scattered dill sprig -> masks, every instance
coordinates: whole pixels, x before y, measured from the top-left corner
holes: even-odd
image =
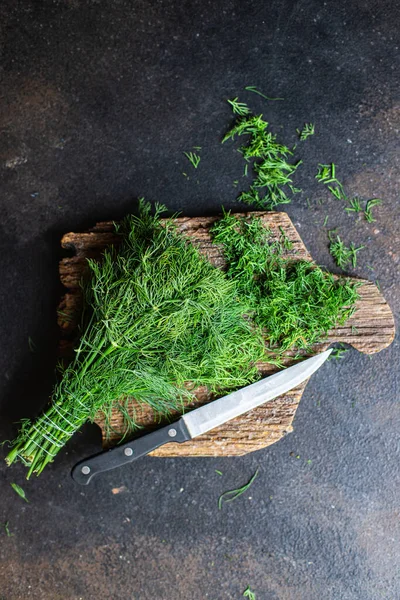
[[[16,493],[23,499],[28,503],[29,503],[24,490],[19,485],[15,483],[11,483],[11,486]]]
[[[4,526],[4,527],[7,537],[12,537],[14,534],[10,532],[9,527],[9,523],[8,521],[3,524]]]
[[[337,347],[332,349],[332,351],[328,359],[329,360],[338,360],[343,358],[349,350],[341,344]]]
[[[182,411],[186,402],[194,400],[192,390],[199,385],[205,385],[210,392],[224,392],[242,387],[258,378],[256,363],[265,359],[265,346],[261,332],[245,316],[251,312],[251,307],[245,298],[238,298],[237,287],[221,270],[215,267],[175,228],[172,220],[161,224],[159,217],[163,207],[157,207],[155,216],[151,215],[150,206],[141,201],[139,215],[126,217],[118,229],[122,245],[105,251],[101,261],[89,260],[90,276],[84,288],[87,309],[82,337],[72,363],[63,370],[61,381],[55,386],[50,407],[33,422],[24,421],[7,457],[8,465],[19,459],[29,468],[27,476],[41,472],[76,431],[87,421],[92,421],[100,410],[108,420],[113,405],[122,412],[129,432],[136,428],[136,422],[127,409],[130,396],[151,408],[157,416],[166,416],[175,410]]]
[[[243,597],[248,598],[248,600],[256,600],[256,596],[254,592],[251,589],[249,585],[244,592],[243,595]]]
[[[224,474],[219,470],[215,469],[216,474],[220,475],[221,476]]]
[[[344,191],[343,185],[336,177],[336,165],[333,163],[329,164],[318,164],[318,171],[315,177],[319,182],[327,186],[332,195],[337,199],[347,201],[348,199]]]
[[[232,100],[228,99],[228,103],[232,106],[232,112],[241,116],[247,115],[251,112],[246,103],[240,102],[239,102],[237,97]]]
[[[349,198],[350,206],[345,208],[346,213],[355,212],[362,212],[363,210],[359,197],[355,197],[350,199]]]
[[[300,130],[301,129],[295,129],[298,134],[300,141],[304,141],[315,133],[315,128],[314,124],[310,123],[305,123],[304,127]]]
[[[36,345],[30,336],[28,338],[28,346],[31,353],[34,353],[36,350]]]
[[[364,214],[365,218],[369,224],[376,221],[372,214],[372,208],[374,207],[382,204],[382,200],[378,198],[373,198],[368,201],[366,207]]]
[[[223,138],[223,143],[238,136],[249,136],[248,141],[240,147],[239,151],[247,162],[253,160],[253,169],[256,177],[248,190],[242,192],[239,196],[239,200],[259,208],[272,209],[280,204],[286,204],[291,202],[284,189],[286,185],[293,194],[301,191],[293,186],[292,176],[302,161],[291,163],[287,160],[293,153],[289,148],[277,142],[277,136],[268,131],[268,123],[262,119],[262,115],[248,115],[239,118]]]
[[[326,215],[323,223],[323,226],[326,227],[329,217],[329,215]]]
[[[195,153],[191,152],[184,152],[184,154],[195,169],[198,167],[201,159],[201,157]]]
[[[364,248],[364,246],[356,247],[352,242],[348,248],[342,240],[339,235],[334,236],[333,232],[329,232],[329,237],[330,241],[329,250],[336,263],[340,268],[345,269],[351,265],[355,269],[357,262],[357,253]]]
[[[223,502],[231,502],[236,499],[248,490],[256,478],[258,474],[259,469],[258,468],[249,481],[243,486],[239,488],[225,492],[219,497],[218,504],[218,508],[221,509]]]
[[[270,101],[275,101],[284,100],[284,98],[272,98],[267,96],[258,90],[257,90],[255,86],[246,86],[244,89],[251,92],[261,96],[262,97]]]
[[[286,248],[284,239],[276,239],[258,216],[238,217],[228,213],[224,214],[223,218],[215,223],[211,231],[214,242],[221,245],[227,265],[227,276],[235,281],[240,295],[245,298],[252,308],[250,315],[255,323],[263,330],[269,352],[268,361],[278,361],[283,351],[293,348],[301,349],[310,347],[314,343],[321,340],[335,324],[342,324],[354,313],[354,305],[358,296],[355,285],[346,278],[337,279],[308,261],[284,257]]]

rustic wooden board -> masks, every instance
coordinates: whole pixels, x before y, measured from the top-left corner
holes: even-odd
[[[157,456],[225,456],[242,455],[262,448],[276,442],[292,430],[292,422],[306,384],[299,387],[263,406],[249,412],[204,435],[184,444],[166,444],[151,454]],[[82,305],[80,282],[87,268],[85,260],[89,257],[98,257],[108,244],[118,244],[118,239],[113,232],[113,223],[106,222],[98,224],[87,233],[68,233],[62,239],[62,248],[73,251],[74,255],[60,261],[60,278],[67,291],[59,306],[58,320],[62,333],[60,351],[63,356],[69,355],[77,334],[77,327]],[[326,342],[313,346],[313,353],[321,352],[333,342],[344,342],[367,354],[373,354],[387,347],[393,341],[395,330],[392,312],[379,290],[373,283],[362,280],[357,310],[344,326],[338,327],[330,332]],[[220,249],[210,241],[209,229],[218,217],[176,218],[177,225],[215,266],[224,268],[224,261]],[[284,231],[293,244],[292,249],[286,254],[295,260],[302,259],[313,261],[287,214],[275,212],[244,213],[257,214],[271,230],[274,237],[279,238]],[[104,421],[100,415],[96,421],[102,429],[104,446],[117,442],[124,430],[123,418],[116,408],[111,419],[112,432],[106,438]],[[154,419],[152,411],[132,400],[131,409],[140,425],[148,430],[161,424]],[[196,402],[191,406],[198,406],[212,399],[202,387],[196,391]],[[266,375],[275,372],[275,367],[264,364],[259,366],[261,374]],[[286,359],[288,365],[292,363],[290,352]]]

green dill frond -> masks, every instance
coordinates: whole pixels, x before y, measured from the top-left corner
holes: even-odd
[[[338,200],[348,201],[347,195],[345,194],[344,189],[342,184],[336,177],[336,165],[333,163],[329,164],[318,164],[318,171],[315,177],[319,182],[327,186],[332,195]]]
[[[191,152],[184,152],[184,154],[189,161],[195,169],[197,169],[199,165],[201,158],[200,156],[195,153]]]
[[[262,119],[262,115],[250,115],[239,118],[223,138],[223,143],[230,139],[234,140],[236,136],[249,135],[248,141],[238,149],[247,162],[252,161],[255,177],[248,190],[241,192],[238,200],[262,209],[272,209],[281,204],[291,203],[291,199],[285,192],[285,185],[294,194],[302,191],[293,186],[292,176],[302,161],[292,163],[287,160],[292,155],[292,151],[287,147],[277,142],[277,136],[268,131],[268,123]]]
[[[218,508],[221,509],[224,502],[227,503],[233,501],[239,497],[249,489],[258,475],[259,470],[258,468],[250,479],[246,484],[239,488],[231,490],[225,492],[219,497],[218,502]]]
[[[246,103],[240,102],[239,102],[237,97],[232,100],[228,99],[228,103],[231,105],[233,113],[243,116],[247,115],[251,112]]]
[[[256,600],[256,596],[254,592],[251,590],[250,586],[247,586],[247,587],[243,594],[243,597],[247,598],[249,600]]]
[[[376,206],[378,206],[382,204],[382,200],[378,198],[373,198],[368,201],[366,207],[364,214],[365,218],[369,224],[370,223],[377,221],[376,220],[373,216],[372,212],[372,208]]]
[[[351,265],[354,269],[357,264],[357,253],[365,247],[363,246],[356,248],[353,242],[350,245],[350,247],[346,247],[339,235],[333,236],[331,231],[329,235],[330,243],[329,250],[337,265],[344,270]]]
[[[350,206],[345,208],[346,213],[357,212],[362,212],[363,210],[360,200],[358,197],[353,197],[355,198],[349,199],[350,205]]]
[[[283,98],[275,98],[269,97],[264,94],[258,90],[255,86],[246,86],[244,89],[244,90],[249,91],[258,95],[262,97],[267,100],[272,101],[281,101],[285,99]]]
[[[300,130],[301,129],[295,129],[298,134],[300,141],[304,141],[309,137],[315,134],[315,129],[314,124],[310,123],[305,123],[304,127]]]
[[[236,283],[240,296],[246,299],[252,309],[250,314],[254,322],[263,330],[269,352],[268,360],[278,359],[284,351],[294,348],[298,349],[307,348],[324,338],[329,330],[337,324],[343,324],[354,311],[354,305],[358,296],[355,286],[347,278],[337,279],[308,261],[295,260],[284,255],[289,249],[288,240],[281,234],[280,239],[274,239],[270,230],[264,226],[259,217],[236,217],[229,213],[225,213],[222,219],[214,224],[211,232],[214,242],[221,245],[227,265],[227,276]]]

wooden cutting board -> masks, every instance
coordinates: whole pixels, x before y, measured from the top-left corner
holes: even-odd
[[[292,430],[292,422],[307,382],[265,405],[257,408],[194,440],[183,444],[166,444],[152,453],[156,456],[225,456],[242,455],[262,448],[276,442]],[[61,355],[65,357],[71,356],[73,346],[78,334],[77,329],[82,307],[80,282],[87,268],[86,258],[98,258],[108,244],[118,244],[112,222],[102,222],[86,233],[67,233],[61,240],[62,247],[74,253],[72,257],[62,259],[60,263],[60,278],[67,291],[60,304],[58,314],[58,322],[62,332],[60,348]],[[344,326],[337,327],[329,333],[327,341],[314,346],[312,354],[323,351],[333,342],[344,342],[366,354],[374,354],[389,346],[395,335],[393,314],[378,288],[370,282],[361,279],[360,296],[355,313]],[[208,230],[219,217],[176,218],[177,226],[208,258],[216,266],[224,268],[224,261],[221,251],[211,240]],[[302,259],[312,261],[311,257],[287,214],[279,212],[244,213],[245,215],[257,214],[272,231],[272,236],[278,239],[284,232],[294,245],[286,254],[295,260]],[[111,421],[112,430],[107,438],[104,420],[100,414],[96,422],[102,429],[104,447],[110,446],[118,441],[125,429],[122,414],[115,408]],[[155,420],[151,411],[132,400],[131,411],[135,413],[137,422],[149,430],[162,424]],[[196,391],[196,402],[190,406],[196,407],[212,399],[203,387]],[[275,367],[265,364],[259,364],[260,372],[265,376],[276,371]],[[288,365],[294,363],[289,352],[285,360]]]

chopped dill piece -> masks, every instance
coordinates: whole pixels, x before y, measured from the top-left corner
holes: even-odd
[[[376,279],[375,282],[375,284],[379,291],[381,291],[381,289],[380,285],[379,280]]]
[[[346,247],[339,235],[333,236],[332,233],[334,232],[330,232],[329,235],[330,243],[329,250],[336,263],[340,268],[345,269],[351,265],[355,269],[357,262],[357,253],[365,247],[363,246],[356,248],[352,242],[349,247]]]
[[[362,212],[363,210],[360,200],[358,197],[353,197],[355,198],[349,199],[350,205],[350,206],[345,208],[346,213],[355,212]]]
[[[184,154],[195,169],[197,169],[201,159],[201,157],[195,153],[191,152],[184,152]]]
[[[221,476],[224,474],[219,470],[215,469],[215,473],[216,473]]]
[[[298,134],[300,141],[304,141],[315,133],[314,124],[310,123],[305,123],[303,129],[295,129]]]
[[[279,231],[280,229],[281,235],[279,241],[283,248],[286,250],[290,251],[293,247],[293,242],[290,240],[282,226],[279,226]]]
[[[243,116],[247,115],[251,112],[246,103],[240,102],[239,102],[237,97],[232,100],[228,99],[228,103],[232,106],[232,109],[233,113]]]
[[[29,503],[24,490],[19,485],[15,483],[11,483],[11,486],[16,493],[23,499],[28,503]]]
[[[338,200],[342,200],[347,201],[348,199],[344,191],[343,185],[336,177],[336,165],[333,163],[329,164],[318,164],[318,171],[315,177],[319,182],[327,186],[332,195]]]
[[[251,590],[250,586],[247,586],[247,587],[243,594],[243,597],[248,598],[248,600],[256,600],[256,596],[254,592]]]
[[[244,168],[244,172],[243,176],[247,177],[248,175],[248,164],[245,164]]]
[[[326,227],[329,217],[329,215],[326,215],[323,223],[323,226]]]
[[[339,346],[335,348],[333,348],[328,360],[335,360],[342,359],[346,355],[349,350],[349,349],[343,346],[343,344],[339,344]]]
[[[30,352],[33,353],[36,351],[36,345],[30,336],[28,338],[28,344]]]
[[[228,212],[212,226],[211,233],[214,242],[221,245],[227,267],[226,273],[229,278],[235,280],[239,294],[246,298],[252,308],[250,315],[255,323],[263,330],[268,350],[268,362],[274,361],[278,364],[283,351],[290,349],[306,349],[326,336],[327,332],[337,324],[343,324],[353,314],[355,302],[358,297],[355,285],[346,278],[335,279],[332,274],[326,272],[308,261],[295,259],[285,256],[287,245],[282,237],[276,239],[269,228],[265,227],[260,217],[237,217]]]
[[[378,206],[382,204],[382,200],[378,198],[373,198],[368,201],[366,207],[364,214],[365,218],[369,224],[376,221],[372,214],[372,208],[376,206]]]
[[[257,90],[255,86],[248,86],[244,88],[245,90],[259,95],[265,99],[272,101],[284,100],[284,98],[272,98],[267,96],[258,90]]]
[[[259,471],[258,467],[256,471],[248,482],[243,486],[239,488],[225,492],[219,497],[218,502],[218,508],[221,509],[223,503],[231,502],[236,499],[248,490],[253,483],[257,476]]]
[[[193,146],[193,149],[199,151],[203,148],[199,146]]]
[[[233,186],[236,187],[238,186],[239,182],[240,181],[236,180],[233,182]]]
[[[14,534],[10,532],[9,527],[9,523],[8,521],[4,523],[4,527],[7,537],[12,537]]]
[[[358,330],[356,326],[352,325],[351,328],[352,335],[353,334],[358,334]]]
[[[283,188],[292,184],[292,176],[302,161],[294,163],[287,162],[293,153],[289,148],[277,142],[277,136],[268,131],[268,123],[262,119],[262,115],[247,115],[236,120],[232,128],[227,132],[222,141],[223,143],[238,136],[244,135],[249,136],[248,141],[240,147],[239,151],[246,161],[253,160],[253,168],[256,177],[248,190],[242,192],[239,196],[239,201],[264,209],[272,209],[281,204],[286,204],[292,202]],[[291,186],[291,193],[298,193],[298,189]]]

